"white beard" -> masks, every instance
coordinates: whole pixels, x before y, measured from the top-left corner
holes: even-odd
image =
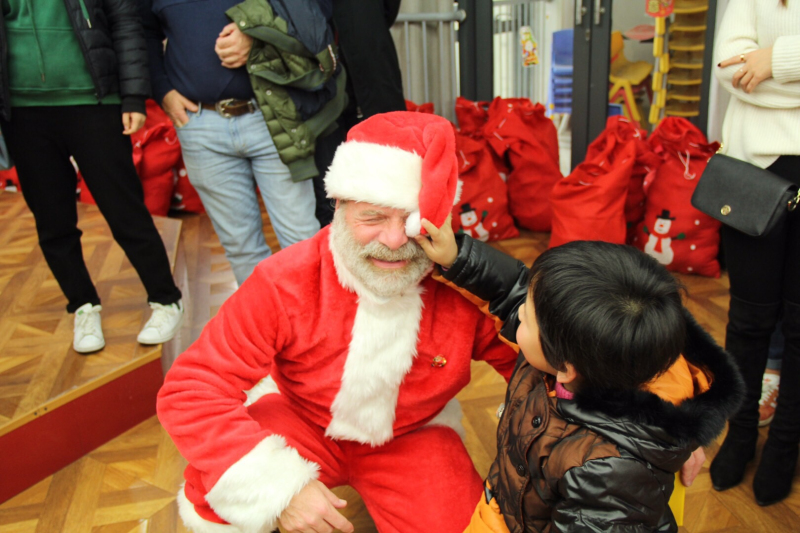
[[[368,290],[379,297],[388,298],[399,295],[418,285],[421,280],[432,270],[433,263],[415,241],[411,240],[395,251],[375,240],[363,246],[356,240],[346,222],[343,209],[336,209],[331,227],[331,246],[348,272]],[[372,258],[384,261],[408,261],[404,267],[396,269],[383,269],[372,263]]]

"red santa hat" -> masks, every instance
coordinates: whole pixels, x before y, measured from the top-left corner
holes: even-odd
[[[326,192],[329,198],[366,202],[378,205],[406,210],[410,213],[406,223],[406,234],[411,237],[425,232],[420,223],[422,217],[440,227],[458,199],[459,180],[453,126],[449,121],[436,115],[411,112],[392,112],[373,116],[355,126],[349,131],[346,142],[338,148],[325,177]]]

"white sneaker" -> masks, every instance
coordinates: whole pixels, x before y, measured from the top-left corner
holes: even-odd
[[[138,335],[137,339],[138,343],[150,345],[155,344],[160,344],[168,341],[174,337],[182,323],[184,315],[184,311],[181,300],[173,304],[165,305],[152,302],[149,304],[152,310],[151,316]]]
[[[82,354],[94,352],[102,349],[105,345],[105,341],[102,329],[100,312],[103,308],[99,305],[94,305],[87,303],[76,310],[74,318],[74,330],[73,349],[77,352]]]

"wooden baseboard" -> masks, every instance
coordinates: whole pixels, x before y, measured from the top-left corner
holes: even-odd
[[[163,380],[160,357],[151,361],[96,388],[51,411],[37,417],[0,438],[0,503],[5,501],[127,430],[154,415],[156,411],[156,397]]]

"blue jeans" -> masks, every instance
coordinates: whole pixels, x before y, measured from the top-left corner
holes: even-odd
[[[312,180],[294,183],[287,166],[283,164],[267,128],[263,115],[259,111],[226,119],[214,111],[201,109],[196,113],[188,112],[189,122],[177,130],[189,179],[199,195],[223,246],[237,281],[241,285],[258,263],[272,253],[265,240],[256,190],[257,185],[279,242],[282,248],[311,237],[320,229],[315,213],[315,199]]]

